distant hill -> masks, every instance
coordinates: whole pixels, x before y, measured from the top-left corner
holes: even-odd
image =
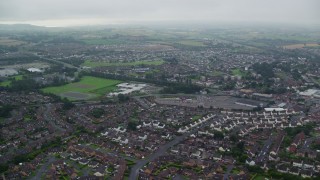
[[[0,30],[5,31],[20,31],[37,30],[43,30],[48,28],[42,26],[38,26],[27,24],[0,24]]]

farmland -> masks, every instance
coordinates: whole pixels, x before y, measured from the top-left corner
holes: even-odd
[[[205,46],[201,41],[189,40],[184,40],[182,41],[181,41],[178,43],[184,45],[189,46],[204,47]]]
[[[313,48],[317,47],[320,48],[320,44],[314,43],[307,43],[303,44],[305,43],[301,43],[299,44],[294,44],[283,46],[283,48],[288,49],[297,49],[309,47]]]
[[[42,89],[43,92],[56,94],[57,95],[68,98],[71,100],[75,100],[90,99],[92,98],[101,96],[116,89],[116,85],[122,82],[117,80],[112,80],[88,76],[84,76],[79,82],[71,83],[66,85],[54,87],[49,87]]]
[[[23,44],[25,44],[25,42],[17,40],[6,38],[0,38],[0,45],[7,46],[17,46]]]
[[[164,63],[164,61],[163,60],[147,61],[143,61],[125,62],[115,62],[99,61],[95,61],[87,60],[81,65],[91,67],[112,66],[129,66],[146,65],[160,65]]]

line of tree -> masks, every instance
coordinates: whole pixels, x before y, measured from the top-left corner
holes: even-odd
[[[165,87],[162,91],[162,93],[174,94],[177,93],[184,93],[189,94],[198,92],[203,89],[202,87],[195,85],[183,83],[179,83],[169,82],[165,80],[164,80],[144,79],[132,77],[125,76],[121,75],[111,74],[96,72],[81,72],[79,76],[79,77],[84,76],[91,76],[104,78],[111,79],[126,81],[134,81],[148,83],[154,84],[162,86],[166,86]]]

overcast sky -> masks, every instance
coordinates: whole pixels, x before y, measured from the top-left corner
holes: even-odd
[[[30,23],[38,25],[53,26],[87,25],[100,24],[108,24],[129,23],[163,21],[197,21],[199,20],[212,23],[217,22],[268,22],[302,24],[320,24],[320,0],[0,0],[0,23]]]

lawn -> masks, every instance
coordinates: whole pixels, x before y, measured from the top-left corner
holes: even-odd
[[[84,76],[79,82],[72,83],[61,86],[53,87],[49,87],[42,89],[42,91],[48,93],[52,93],[60,96],[65,93],[75,93],[84,94],[88,94],[95,97],[100,96],[101,96],[116,89],[116,85],[120,83],[122,81],[106,79],[88,76]],[[81,97],[77,98],[81,100]]]
[[[233,168],[231,172],[233,174],[239,174],[240,172],[240,170],[236,168]]]
[[[192,121],[195,121],[201,118],[203,116],[199,115],[196,115],[192,117]]]
[[[233,69],[232,71],[232,75],[237,76],[241,76],[242,77],[246,76],[246,73],[243,71],[239,69]]]
[[[166,61],[161,60],[147,61],[142,61],[126,62],[122,62],[112,63],[104,61],[99,62],[88,60],[81,65],[84,66],[93,67],[110,66],[128,66],[145,65],[161,65]]]
[[[254,177],[254,180],[265,180],[266,178],[267,177],[260,175],[258,175]]]
[[[218,71],[216,71],[216,70],[212,72],[211,75],[214,76],[222,76],[224,74],[222,72]]]

